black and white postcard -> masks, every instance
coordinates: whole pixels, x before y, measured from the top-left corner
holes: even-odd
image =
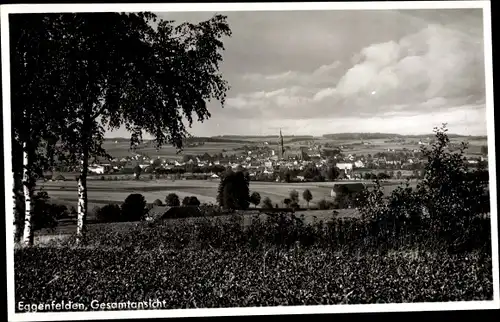
[[[2,5],[2,71],[8,303],[9,320],[24,321],[374,312],[494,309],[499,305],[498,245],[490,1],[140,4]]]

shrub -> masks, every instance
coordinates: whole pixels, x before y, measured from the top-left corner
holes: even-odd
[[[289,204],[290,208],[291,208],[295,210],[299,209],[300,207],[299,203],[295,201],[293,201]]]
[[[35,231],[42,229],[48,229],[53,230],[58,224],[58,219],[64,216],[67,211],[66,207],[62,206],[56,205],[49,203],[49,197],[48,193],[44,191],[41,191],[33,196],[33,209],[32,226],[32,230]]]
[[[292,190],[289,195],[291,202],[293,202],[298,203],[299,201],[299,194],[296,190]]]
[[[187,196],[183,199],[182,204],[184,206],[200,206],[201,203],[200,202],[196,196]]]
[[[160,199],[156,199],[153,203],[154,206],[162,206],[163,204],[163,203]]]
[[[96,219],[100,222],[108,223],[115,222],[119,222],[123,220],[122,215],[121,217],[122,212],[120,206],[116,204],[108,204],[99,209],[98,210],[96,214]]]
[[[229,171],[221,175],[217,196],[217,202],[223,209],[232,210],[241,209],[243,210],[248,209],[250,202],[249,181],[249,177],[241,171]]]
[[[380,185],[376,180],[376,187],[370,191],[365,191],[359,208],[364,218],[370,220],[374,230],[373,234],[378,234],[378,238],[384,239],[401,234],[409,229],[413,231],[426,229],[430,231],[440,239],[442,245],[446,245],[452,252],[462,248],[469,249],[477,246],[480,240],[488,237],[479,235],[481,230],[476,223],[478,217],[489,210],[489,196],[486,182],[481,173],[484,169],[472,171],[468,168],[464,152],[467,146],[464,142],[457,151],[450,151],[446,123],[440,128],[435,128],[436,139],[430,148],[422,147],[422,155],[427,158],[423,179],[418,183],[416,188],[409,187],[409,182],[393,191],[389,197],[385,198]]]
[[[251,203],[256,207],[260,204],[261,200],[261,197],[259,193],[257,192],[253,192],[250,196],[250,203]]]
[[[285,207],[289,207],[292,202],[292,200],[290,198],[286,198],[283,200],[283,204],[287,206]]]
[[[95,217],[97,218],[97,215],[101,209],[99,206],[95,206],[90,213]]]
[[[176,206],[180,206],[180,200],[177,194],[173,193],[171,193],[167,195],[165,201],[166,205],[172,207]]]
[[[313,198],[311,191],[309,189],[305,189],[307,190],[304,190],[303,195],[302,195],[304,200],[307,202],[307,206],[309,209],[309,204],[310,202]]]
[[[72,216],[77,216],[77,209],[73,206],[71,206],[69,210],[69,215]]]
[[[123,221],[135,221],[142,220],[146,212],[145,210],[146,204],[146,200],[142,194],[130,194],[125,200],[121,207],[122,211],[122,215]]]
[[[262,203],[263,203],[262,208],[266,209],[270,209],[274,207],[273,206],[271,199],[269,197],[265,197]]]
[[[334,204],[330,201],[324,200],[326,199],[321,199],[318,203],[318,207],[321,211],[322,210],[334,209]]]

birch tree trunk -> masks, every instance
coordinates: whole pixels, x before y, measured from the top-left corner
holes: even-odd
[[[87,197],[87,185],[88,161],[88,149],[84,148],[84,152],[82,158],[81,165],[80,174],[78,178],[78,206],[77,211],[78,215],[77,224],[77,234],[76,243],[79,244],[82,242],[86,228],[85,225],[87,213],[88,198]]]
[[[23,243],[27,246],[33,245],[32,217],[33,213],[32,204],[33,191],[32,182],[32,178],[30,177],[29,168],[30,165],[29,154],[27,150],[27,145],[28,144],[24,143],[23,156],[23,181],[25,201],[25,206],[23,239]]]
[[[14,242],[17,243],[21,241],[23,230],[23,222],[25,214],[24,211],[24,202],[23,179],[23,157],[22,146],[18,143],[20,140],[17,134],[12,145],[12,171],[14,183],[13,186],[13,196],[14,206],[13,210],[14,214],[13,226]]]
[[[24,197],[23,181],[23,177],[22,172],[20,173],[16,171],[13,172],[14,177],[13,197],[14,201],[14,220],[13,224],[14,232],[13,230],[14,238],[14,242],[16,243],[20,242],[22,236],[23,230],[23,226],[22,222],[25,216]]]

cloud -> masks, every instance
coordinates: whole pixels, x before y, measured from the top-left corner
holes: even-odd
[[[232,100],[228,100],[228,108],[255,109],[264,117],[269,118],[300,119],[304,118],[360,116],[364,117],[381,116],[385,113],[394,114],[416,114],[436,109],[448,109],[484,101],[485,91],[483,43],[467,33],[437,24],[432,24],[400,39],[372,44],[353,54],[351,60],[343,61],[333,60],[331,64],[324,64],[309,72],[288,71],[276,74],[246,74],[242,77],[250,88],[252,84],[260,91],[236,94]]]

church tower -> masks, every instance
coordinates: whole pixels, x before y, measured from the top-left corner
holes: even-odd
[[[284,146],[283,138],[281,129],[280,127],[279,144],[278,155],[281,160],[284,156],[285,149]]]

